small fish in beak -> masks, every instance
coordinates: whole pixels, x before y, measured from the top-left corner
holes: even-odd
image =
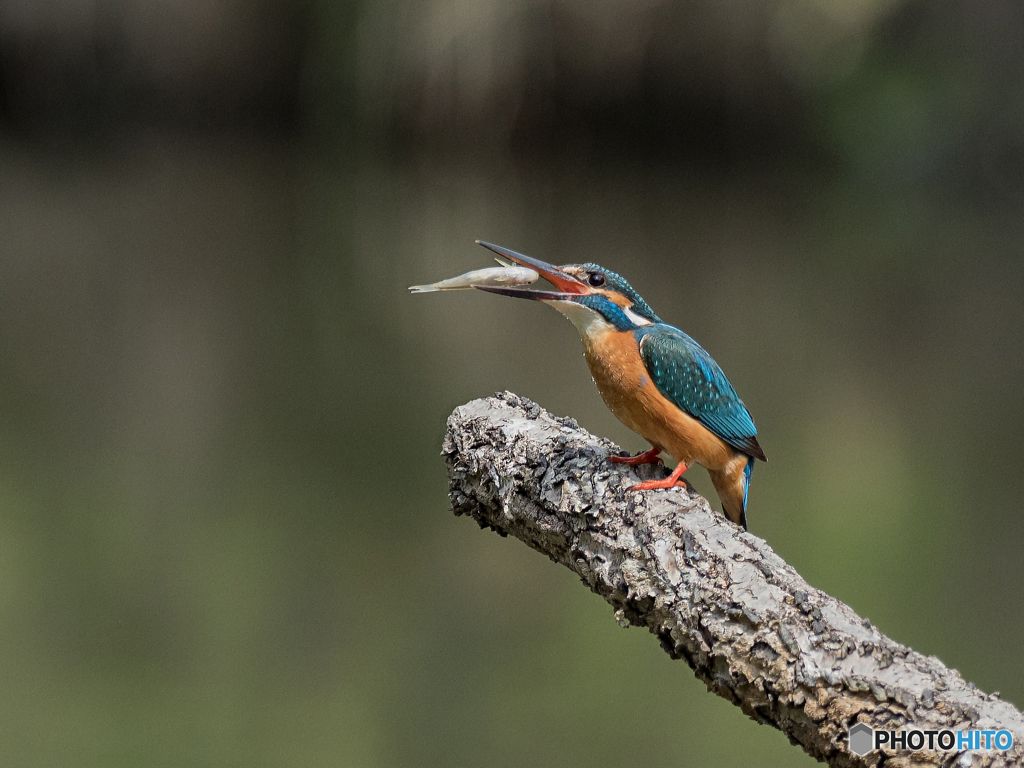
[[[525,290],[496,286],[474,286],[482,290],[503,295],[542,301],[563,300],[571,300],[575,297],[592,293],[591,289],[577,278],[558,267],[497,245],[478,240],[478,244],[507,259],[534,270],[556,287],[558,292]]]
[[[496,287],[526,285],[536,282],[540,276],[538,272],[533,269],[526,267],[510,265],[499,260],[505,266],[487,268],[470,271],[459,276],[426,285],[410,286],[409,291],[413,293],[471,289],[477,287]]]

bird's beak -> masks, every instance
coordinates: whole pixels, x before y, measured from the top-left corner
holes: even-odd
[[[481,290],[507,296],[539,300],[571,300],[574,296],[590,294],[591,290],[586,284],[555,266],[496,245],[478,240],[476,242],[497,254],[518,264],[532,268],[556,287],[558,291],[546,291],[490,286],[473,286]]]

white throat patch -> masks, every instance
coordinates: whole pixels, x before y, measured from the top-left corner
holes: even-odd
[[[551,301],[546,302],[568,318],[576,327],[584,340],[596,338],[615,330],[614,326],[610,323],[598,312],[590,308],[572,301]]]
[[[573,301],[549,301],[548,303],[572,321],[584,339],[595,338],[615,330],[615,326],[610,323],[597,311]],[[629,308],[621,308],[626,317],[636,326],[643,327],[652,325],[651,321],[638,315]]]

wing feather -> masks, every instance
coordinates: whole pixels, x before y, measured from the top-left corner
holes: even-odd
[[[638,330],[641,357],[654,385],[671,402],[691,416],[724,441],[738,450],[762,460],[767,460],[756,439],[757,431],[751,416],[718,364],[697,342],[680,330],[663,323]]]

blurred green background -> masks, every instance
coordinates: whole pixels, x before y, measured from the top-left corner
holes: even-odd
[[[410,297],[404,288],[488,265],[479,237],[558,263],[593,259],[626,275],[660,315],[697,337],[722,364],[755,416],[770,463],[759,468],[751,492],[750,526],[815,585],[844,600],[894,638],[953,666],[984,689],[1024,704],[1020,472],[1024,370],[1024,10],[1017,2],[538,0],[290,2],[286,0],[9,0],[0,7],[0,742],[5,764],[24,766],[435,766],[808,765],[811,759],[707,690],[645,632],[619,629],[608,606],[544,557],[449,514],[440,448],[446,415],[462,402],[507,387],[635,451],[646,446],[606,412],[589,378],[574,329],[550,309],[475,293]]]

